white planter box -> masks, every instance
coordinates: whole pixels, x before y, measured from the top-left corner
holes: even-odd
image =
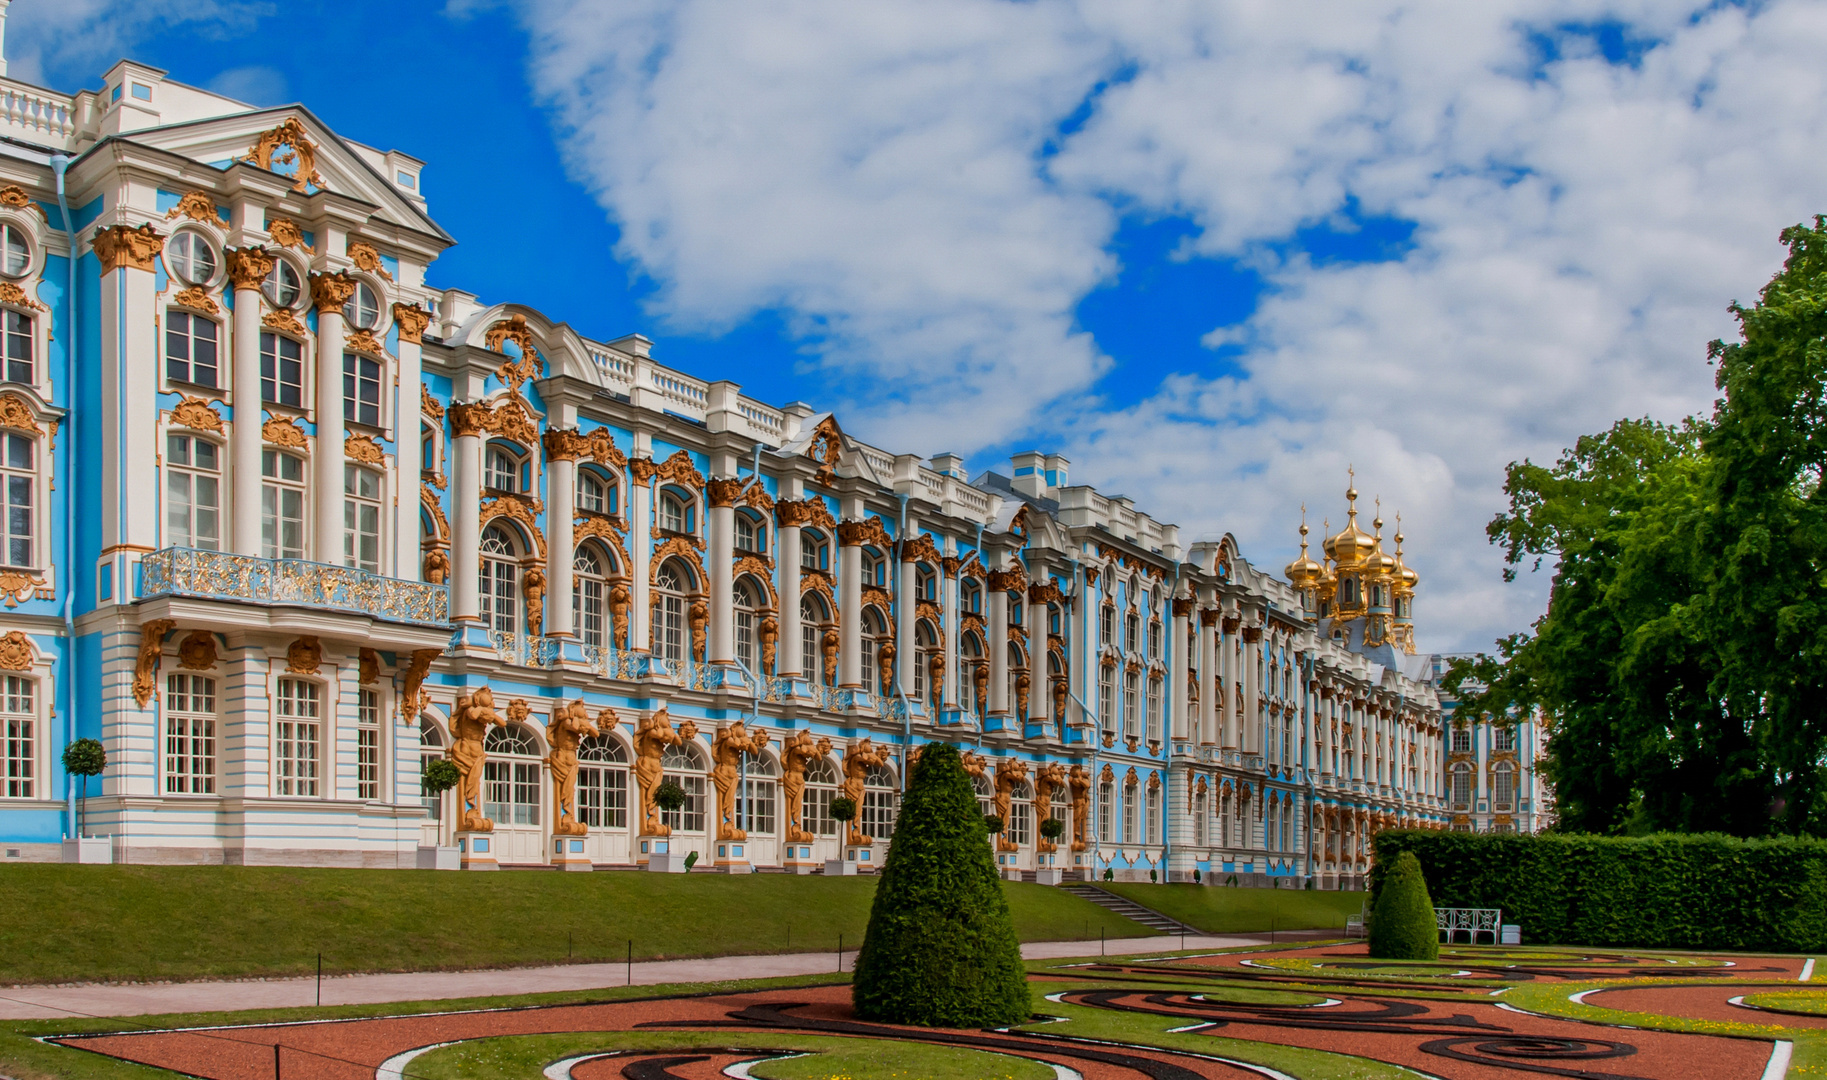
[[[686,873],[685,853],[655,852],[649,855],[646,865],[647,871],[661,873]]]
[[[110,865],[114,862],[111,837],[84,837],[79,839],[66,839],[62,841],[62,859],[63,863],[78,864]]]
[[[828,876],[854,876],[857,872],[857,865],[853,862],[841,859],[827,859],[824,865],[824,873]]]
[[[416,865],[418,869],[455,871],[460,869],[460,856],[458,848],[454,846],[426,846],[422,845],[417,848],[417,858]]]
[[[1045,885],[1060,885],[1064,877],[1064,871],[1056,867],[1047,867],[1036,870],[1036,882]]]

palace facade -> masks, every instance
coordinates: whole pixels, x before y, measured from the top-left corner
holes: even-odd
[[[809,869],[829,859],[881,862],[909,756],[934,739],[964,746],[1006,871],[1333,887],[1361,882],[1377,828],[1450,825],[1448,751],[1432,658],[1414,653],[1415,576],[1347,491],[1346,527],[1276,576],[1250,563],[1229,535],[1190,541],[1125,498],[1071,483],[1063,457],[1031,452],[972,477],[957,456],[898,453],[857,440],[834,414],[797,402],[777,407],[662,365],[644,336],[592,341],[544,312],[426,283],[450,238],[428,213],[420,158],[345,141],[301,106],[257,110],[122,61],[96,90],[66,96],[0,77],[0,423],[8,504],[0,583],[0,719],[6,730],[0,837],[7,858],[54,859],[77,829],[78,795],[60,756],[74,738],[99,739],[108,764],[81,801],[82,833],[108,838],[116,862],[413,867],[424,849],[485,841],[497,864],[619,865],[696,850],[705,866]],[[456,787],[427,795],[421,775],[442,759],[459,766]]]

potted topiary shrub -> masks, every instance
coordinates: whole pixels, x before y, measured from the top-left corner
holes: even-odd
[[[1039,856],[1046,864],[1037,868],[1036,882],[1043,884],[1059,885],[1063,879],[1063,872],[1054,865],[1057,855],[1051,850]],[[1062,820],[1049,816],[1041,822],[1039,829],[1040,835],[1054,847],[1065,833],[1065,824]]]
[[[691,862],[670,850],[670,840],[661,839],[652,842],[652,850],[648,857],[647,868],[651,872],[682,873],[688,870]],[[654,791],[653,802],[665,814],[675,814],[684,808],[688,800],[687,791],[675,780],[668,776]]]
[[[425,764],[421,776],[421,787],[423,795],[437,799],[460,782],[462,775],[454,763],[446,759],[436,759]],[[460,853],[455,846],[420,845],[417,854],[417,865],[419,869],[456,870],[461,868]]]
[[[1433,961],[1438,959],[1438,925],[1420,863],[1414,852],[1405,852],[1400,854],[1379,888],[1371,913],[1368,940],[1370,957],[1382,959]]]
[[[1003,818],[993,814],[985,814],[982,819],[987,833],[992,836],[1000,834],[1004,828]]]
[[[844,857],[826,860],[825,874],[836,876],[851,876],[857,873],[856,854],[859,849],[853,848],[848,844],[850,829],[848,824],[856,818],[858,807],[856,801],[844,796],[837,796],[830,801],[829,809],[831,818],[838,823],[838,828],[845,841]]]
[[[105,748],[99,741],[91,738],[80,738],[67,745],[61,758],[67,774],[72,778],[81,777],[78,803],[77,836],[64,842],[64,861],[82,863],[112,863],[111,842],[106,838],[86,838],[84,825],[88,778],[104,774],[107,758]]]

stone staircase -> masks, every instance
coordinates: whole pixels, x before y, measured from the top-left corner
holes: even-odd
[[[1065,891],[1166,935],[1203,935],[1204,932],[1090,883],[1078,882],[1060,886]]]

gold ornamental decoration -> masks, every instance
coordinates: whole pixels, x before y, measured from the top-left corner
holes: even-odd
[[[276,217],[267,223],[266,230],[271,239],[280,246],[296,248],[308,254],[315,254],[315,248],[307,242],[302,229],[295,221],[285,217]]]
[[[17,671],[26,671],[31,667],[34,657],[34,650],[29,638],[21,631],[13,630],[0,637],[0,670]]]
[[[148,222],[136,229],[123,225],[114,225],[97,231],[91,241],[103,274],[122,268],[152,271],[157,257],[162,250],[164,239]]]
[[[307,635],[297,638],[287,649],[287,672],[295,674],[318,674],[322,660],[322,649],[319,639],[314,636]]]
[[[804,455],[818,463],[817,483],[829,487],[835,478],[836,472],[841,463],[843,450],[843,435],[833,416],[828,416],[816,426]]]
[[[742,502],[747,506],[764,514],[770,514],[774,510],[775,502],[758,479],[751,481],[742,498]]]
[[[294,420],[288,417],[279,417],[269,416],[262,424],[261,432],[264,441],[276,446],[303,450],[307,448],[307,440],[303,431]]]
[[[347,253],[354,265],[360,270],[374,274],[389,282],[393,281],[392,275],[385,268],[382,258],[376,249],[368,243],[350,238],[347,244]]]
[[[396,303],[392,305],[391,311],[402,342],[418,343],[422,342],[423,334],[430,322],[432,316],[430,312],[415,304]]]
[[[1050,581],[1030,584],[1027,590],[1027,600],[1030,605],[1051,604],[1064,608],[1068,605],[1066,599],[1057,585]]]
[[[742,482],[738,479],[711,479],[706,486],[706,490],[709,506],[713,508],[726,508],[733,507],[741,496]]]
[[[313,308],[320,312],[340,313],[355,292],[358,283],[344,272],[328,273],[315,272],[310,275],[310,291]]]
[[[276,258],[263,247],[253,246],[226,250],[229,276],[234,290],[257,290],[275,266]]]
[[[1004,759],[996,762],[993,802],[996,816],[1002,820],[1003,827],[998,833],[997,847],[1000,852],[1019,852],[1019,845],[1008,838],[1014,789],[1027,782],[1029,773],[1027,764],[1018,760]]]
[[[345,455],[348,459],[378,466],[384,463],[384,453],[382,447],[373,437],[365,435],[348,435],[345,440]]]
[[[824,500],[816,496],[811,496],[799,501],[782,499],[776,505],[781,527],[799,527],[814,526],[823,528],[828,532],[836,532],[837,524]]]
[[[269,311],[261,317],[261,325],[265,328],[278,331],[302,338],[308,336],[308,328],[289,310]]]
[[[0,282],[0,304],[40,311],[49,311],[45,305],[32,297],[20,286],[11,282]]]
[[[13,392],[0,393],[0,427],[27,432],[37,435],[43,432],[36,420],[31,407],[23,396]]]
[[[1066,767],[1056,762],[1036,767],[1033,782],[1033,814],[1038,834],[1038,824],[1050,818],[1054,793],[1067,785]],[[1041,853],[1050,853],[1057,850],[1055,842],[1041,835],[1037,835],[1036,850]]]
[[[802,730],[783,740],[780,753],[782,797],[787,813],[786,842],[791,843],[813,843],[816,838],[803,824],[802,817],[806,767],[812,762],[829,756],[832,744],[829,738],[823,737],[815,739],[810,731]]]
[[[1068,772],[1067,781],[1070,792],[1070,802],[1073,827],[1072,851],[1081,852],[1088,849],[1089,830],[1088,825],[1092,779],[1090,774],[1083,765],[1074,764]]]
[[[363,328],[357,328],[346,332],[344,346],[349,351],[384,358],[387,354],[384,346],[380,340],[376,338],[371,330]]]
[[[188,634],[179,645],[179,667],[188,670],[208,670],[214,667],[218,662],[215,637],[210,631],[198,629]]]
[[[424,414],[441,421],[445,415],[445,407],[436,399],[432,396],[428,388],[421,383],[421,409]]]
[[[760,755],[769,743],[769,734],[764,730],[751,733],[742,721],[736,721],[718,730],[713,740],[711,754],[713,764],[710,773],[717,800],[717,839],[723,841],[744,841],[748,839],[746,831],[738,827],[735,818],[735,805],[740,776],[742,754]]]
[[[537,524],[536,517],[542,507],[537,501],[515,494],[504,493],[498,496],[486,499],[481,503],[478,513],[479,529],[485,529],[494,518],[506,517],[515,521],[534,542],[538,559],[542,561],[546,558],[546,541]]]
[[[145,708],[155,692],[155,678],[160,666],[163,637],[176,626],[175,619],[155,619],[144,622],[141,626],[141,637],[132,688],[135,699],[140,708]]]
[[[846,824],[847,833],[846,844],[855,847],[868,846],[874,843],[874,838],[863,833],[861,827],[861,811],[864,803],[867,775],[870,769],[885,767],[889,759],[889,748],[885,746],[878,747],[867,737],[848,746],[843,762],[844,776],[842,790],[845,797],[850,799],[857,808],[857,816]]]
[[[543,437],[543,444],[549,460],[560,461],[573,461],[587,458],[597,464],[621,467],[627,464],[627,458],[616,445],[608,429],[599,426],[586,434],[574,429],[548,428]]]
[[[695,490],[701,490],[706,484],[705,478],[696,470],[687,451],[677,450],[662,463],[657,464],[648,459],[635,459],[629,464],[636,483],[648,484],[656,479],[677,484]]]
[[[940,566],[942,558],[929,533],[918,532],[912,540],[906,540],[902,543],[899,558],[899,562],[924,562],[935,567]]]
[[[216,316],[220,310],[218,305],[202,286],[192,286],[173,295],[170,303]],[[0,299],[3,299],[3,290],[0,290]]]
[[[186,395],[171,411],[171,419],[174,424],[195,430],[206,431],[221,435],[224,431],[222,419],[208,400],[195,396]]]
[[[663,779],[662,757],[666,749],[694,739],[698,729],[692,720],[683,721],[675,731],[666,708],[662,707],[641,721],[634,731],[632,738],[635,758],[634,771],[639,791],[641,824],[639,835],[663,837],[670,835],[670,827],[661,821],[659,808],[653,799]]]
[[[459,819],[455,828],[463,832],[491,832],[494,824],[482,813],[482,785],[486,752],[484,746],[488,726],[506,726],[507,722],[495,709],[493,695],[489,687],[483,685],[472,694],[458,697],[450,717],[452,741],[448,756],[459,772]]]
[[[778,607],[778,596],[771,579],[771,569],[768,563],[761,557],[752,554],[738,557],[733,564],[732,578],[739,579],[745,575],[751,576],[762,585],[766,596],[766,603],[771,608]]]
[[[701,583],[707,580],[702,563],[692,545],[681,537],[670,537],[655,549],[650,564],[650,584],[657,583],[658,574],[666,561],[671,558],[676,557],[683,559],[690,567],[694,580]]]
[[[518,346],[521,355],[517,358],[510,358],[498,367],[495,373],[503,382],[510,384],[517,393],[525,382],[540,377],[545,367],[534,341],[533,334],[523,315],[515,313],[508,319],[496,322],[485,331],[485,345],[490,351],[501,353],[505,343],[511,341]]]
[[[451,405],[448,411],[453,432],[458,437],[479,435],[485,432],[491,432],[530,448],[538,443],[538,435],[533,420],[526,407],[517,395],[509,395],[499,400],[499,404],[491,408],[486,401]]]
[[[45,216],[43,208],[36,203],[24,189],[17,185],[7,185],[0,188],[0,206],[7,206],[22,210],[29,209],[38,212],[41,218]]]
[[[379,679],[379,656],[376,650],[366,647],[359,649],[358,660],[358,684],[363,685],[375,685]]]
[[[885,551],[891,549],[892,543],[879,517],[870,516],[858,521],[846,521],[838,524],[837,530],[840,546],[857,546],[870,545]]]
[[[314,186],[321,189],[326,185],[315,167],[317,147],[306,135],[303,126],[296,117],[289,117],[279,125],[260,134],[248,153],[237,160],[248,161],[265,170],[277,172],[276,165],[296,165],[294,191],[304,193]]]
[[[207,192],[200,190],[192,190],[183,195],[176,204],[165,215],[166,220],[172,220],[181,216],[192,220],[214,224],[220,224],[220,219],[212,196]]]
[[[441,654],[441,650],[433,648],[413,651],[404,675],[400,706],[402,718],[409,721],[417,717],[427,704],[423,688],[424,680],[428,674],[431,663]]]
[[[588,827],[578,818],[576,802],[577,751],[584,737],[601,737],[614,728],[618,721],[614,711],[605,707],[594,722],[589,716],[586,704],[581,699],[554,707],[546,726],[547,740],[551,750],[544,760],[552,778],[554,816],[553,835],[585,835]]]

